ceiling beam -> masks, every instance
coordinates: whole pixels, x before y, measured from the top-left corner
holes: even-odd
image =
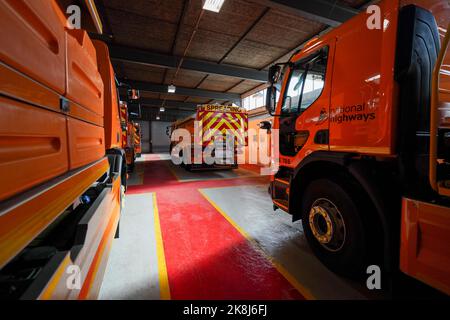
[[[290,0],[249,0],[252,2],[274,9],[276,9],[290,13],[294,13],[309,19],[315,21],[334,27],[338,26],[359,13],[359,10],[346,6],[339,5],[332,1],[322,0],[310,0],[306,1]]]
[[[177,109],[181,111],[195,111],[198,104],[199,103],[187,102],[172,100],[163,100],[159,99],[143,98],[141,97],[138,101],[142,106],[157,107],[161,107]]]
[[[194,111],[186,112],[188,111],[177,111],[167,110],[164,112],[158,112],[155,110],[150,109],[152,108],[143,108],[142,110],[141,117],[138,119],[142,120],[155,121],[160,121],[173,122],[180,119],[186,118],[194,114]],[[157,115],[161,119],[157,120],[156,119]]]
[[[188,58],[184,58],[180,68],[204,73],[220,75],[262,82],[267,82],[267,72],[254,69],[224,64],[219,64],[212,62],[201,60]],[[139,64],[167,68],[175,69],[177,68],[181,58],[176,56],[163,54],[134,48],[109,44],[111,59],[116,60]]]
[[[218,100],[222,100],[226,101],[230,100],[234,102],[240,102],[240,94],[232,93],[226,93],[218,91],[213,91],[200,89],[181,87],[177,86],[175,94],[180,95],[194,97],[200,97]],[[122,80],[123,83],[127,83],[129,85],[134,89],[139,89],[137,90],[157,93],[161,93],[170,95],[172,93],[168,93],[168,85],[165,85],[147,82],[130,80]]]
[[[93,0],[84,0],[85,4],[87,7],[91,17],[94,25],[96,29],[99,34],[103,34],[103,26],[99,13],[95,4]]]

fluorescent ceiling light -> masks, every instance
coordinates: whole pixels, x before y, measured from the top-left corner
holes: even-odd
[[[218,13],[220,10],[225,0],[205,0],[204,2],[203,9],[206,10]]]
[[[160,112],[164,112],[165,110],[165,108],[164,107],[160,107]]]
[[[169,85],[168,88],[168,93],[175,93],[176,89],[177,88],[173,85]]]

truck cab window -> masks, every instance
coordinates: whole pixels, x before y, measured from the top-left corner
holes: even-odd
[[[310,71],[309,71],[306,77],[305,83],[301,100],[300,111],[302,111],[308,108],[321,94],[324,84],[324,73],[318,73],[316,74]]]
[[[299,67],[295,68],[291,71],[290,77],[289,84],[287,88],[287,92],[286,92],[281,111],[283,114],[296,113],[298,112],[298,107],[300,103],[301,93],[302,92],[305,73],[305,69]]]
[[[302,60],[294,66],[290,73],[290,77],[281,111],[282,114],[299,113],[307,109],[321,94],[324,86],[328,53],[328,47],[326,47],[307,58]]]

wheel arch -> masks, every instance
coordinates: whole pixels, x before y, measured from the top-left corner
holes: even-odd
[[[118,148],[114,148],[112,149],[108,149],[106,152],[106,154],[114,154],[120,156],[121,160],[120,164],[118,164],[122,167],[120,169],[121,175],[121,183],[126,189],[127,187],[127,169],[126,154],[124,149]]]
[[[348,177],[359,186],[364,194],[371,203],[375,217],[379,223],[383,234],[383,262],[385,268],[390,271],[393,265],[392,256],[392,251],[394,247],[391,230],[391,222],[388,213],[391,208],[387,203],[385,193],[380,182],[381,176],[375,177],[373,172],[374,164],[357,158],[355,154],[318,151],[305,158],[294,171],[291,186],[291,194],[297,194],[289,205],[293,216],[293,221],[301,219],[301,214],[299,205],[303,194],[309,183],[313,180],[332,176],[336,177],[344,175]]]

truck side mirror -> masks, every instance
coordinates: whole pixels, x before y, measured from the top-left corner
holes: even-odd
[[[266,98],[266,102],[265,106],[268,113],[273,116],[276,108],[276,101],[277,91],[274,85],[271,85],[271,86],[267,88]]]
[[[266,103],[266,109],[270,115],[273,115],[275,111],[276,107],[276,101],[277,91],[275,86],[279,81],[281,79],[282,73],[282,69],[281,65],[274,65],[269,68],[268,77],[268,83],[271,85],[267,88]]]
[[[280,80],[282,71],[282,69],[280,65],[274,65],[269,68],[268,77],[268,82],[272,85],[276,83]]]
[[[259,123],[259,128],[263,130],[267,130],[269,134],[272,126],[270,121],[263,121]]]

